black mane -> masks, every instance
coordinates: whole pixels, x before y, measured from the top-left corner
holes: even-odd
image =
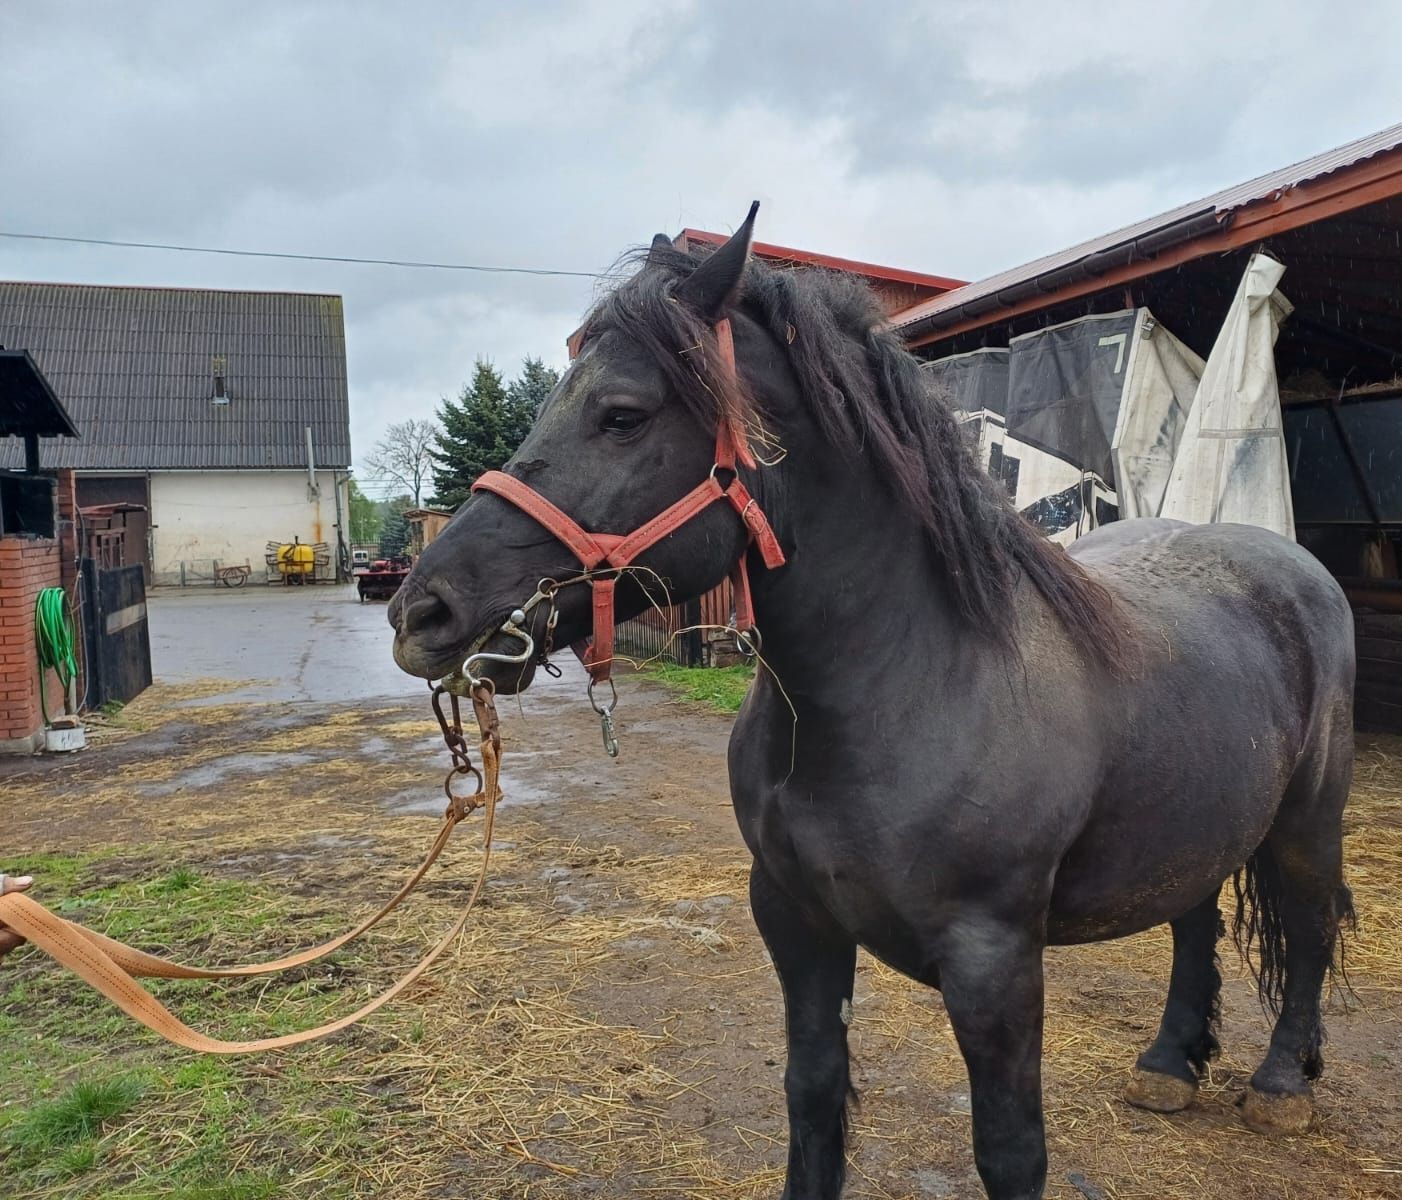
[[[1126,669],[1133,655],[1126,625],[1110,592],[1012,508],[1001,487],[979,465],[966,444],[951,406],[888,324],[871,289],[850,275],[809,269],[779,269],[751,259],[737,306],[787,348],[790,364],[827,441],[842,452],[877,462],[896,496],[922,522],[961,613],[975,629],[987,631],[1005,646],[1016,648],[1015,589],[1025,574],[1083,651],[1118,673]],[[704,321],[672,297],[674,287],[704,260],[704,255],[654,248],[636,273],[600,301],[589,318],[586,339],[613,327],[641,344],[661,366],[677,396],[710,427],[723,418],[753,423],[761,416],[741,383],[717,368],[713,334]]]

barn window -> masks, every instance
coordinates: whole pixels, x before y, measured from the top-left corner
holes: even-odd
[[[212,403],[218,405],[227,405],[230,400],[226,379],[227,373],[227,357],[223,355],[214,355],[211,360],[212,386]]]

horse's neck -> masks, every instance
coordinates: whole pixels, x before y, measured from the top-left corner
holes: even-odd
[[[756,613],[766,660],[788,687],[811,693],[841,679],[847,667],[861,663],[864,679],[871,670],[906,670],[913,661],[924,671],[936,670],[955,633],[956,615],[922,527],[878,480],[856,468],[817,477],[787,471],[776,518],[780,537],[792,550],[788,564],[774,572],[752,569]]]

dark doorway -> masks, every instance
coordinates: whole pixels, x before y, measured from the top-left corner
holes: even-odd
[[[122,503],[140,505],[145,511],[124,514],[126,533],[124,541],[125,561],[129,564],[142,566],[143,583],[149,582],[151,570],[149,528],[150,506],[148,478],[144,475],[110,476],[92,476],[78,475],[75,481],[77,508]]]

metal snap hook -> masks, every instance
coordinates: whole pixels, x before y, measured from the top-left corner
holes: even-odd
[[[606,707],[600,704],[594,697],[594,690],[597,680],[591,679],[587,691],[588,698],[592,708],[600,716],[601,732],[604,747],[610,758],[618,758],[620,748],[612,713],[618,702],[616,687],[611,678],[607,679],[611,693],[611,698]]]

